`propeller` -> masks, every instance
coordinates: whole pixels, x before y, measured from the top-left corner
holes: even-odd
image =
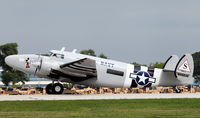
[[[42,66],[43,60],[41,57],[41,55],[39,55],[38,58],[38,62],[39,62],[36,67],[36,69],[34,75],[35,76],[36,75],[38,71],[40,71]]]

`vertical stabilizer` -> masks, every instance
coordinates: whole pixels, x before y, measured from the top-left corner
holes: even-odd
[[[172,57],[171,55],[165,63],[163,69],[165,71],[170,71],[174,72],[177,64],[179,61],[179,59],[177,55],[172,55]]]
[[[194,65],[193,58],[191,54],[185,54],[179,61],[177,65],[176,64],[175,73],[176,78],[180,79],[183,78],[191,78],[193,75],[194,69]]]

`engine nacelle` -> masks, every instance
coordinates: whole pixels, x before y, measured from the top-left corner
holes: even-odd
[[[60,68],[58,62],[54,61],[49,59],[43,58],[41,64],[41,66],[38,72],[38,74],[42,76],[46,76],[50,74],[52,69],[60,70],[58,69]]]

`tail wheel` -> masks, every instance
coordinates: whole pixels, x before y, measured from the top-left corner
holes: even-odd
[[[48,84],[46,87],[46,93],[49,94],[53,94],[52,87],[53,89],[53,85],[52,84]]]
[[[63,85],[59,83],[55,83],[52,88],[53,95],[54,94],[62,94],[64,89]]]
[[[178,88],[176,88],[176,93],[181,93],[182,91]]]

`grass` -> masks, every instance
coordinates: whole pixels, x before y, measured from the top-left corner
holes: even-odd
[[[163,117],[171,117],[169,118],[176,117],[200,117],[200,99],[150,99],[146,100],[90,100],[80,101],[82,100],[74,101],[6,101],[0,102],[0,118],[9,118],[13,117],[28,118],[57,118],[55,117],[62,118],[80,118],[78,117],[85,118],[106,118],[104,117],[113,118],[122,118],[145,117],[152,117],[156,118]]]

